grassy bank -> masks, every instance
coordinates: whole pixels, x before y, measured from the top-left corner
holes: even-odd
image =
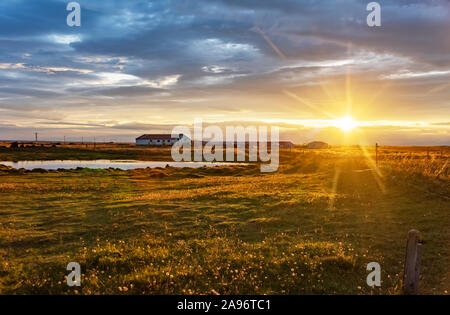
[[[449,172],[446,158],[431,156],[432,162],[441,165],[432,172],[424,154],[415,168],[409,167],[411,158],[389,150],[380,161],[379,173],[375,172],[370,158],[374,154],[355,147],[320,151],[297,150],[282,152],[282,165],[277,173],[261,174],[257,165],[195,169],[95,170],[54,171],[42,173],[5,170],[0,171],[0,293],[48,293],[191,294],[300,294],[309,293],[394,294],[400,292],[406,233],[412,228],[420,229],[425,241],[422,268],[421,292],[429,294],[444,293],[450,291],[450,229]],[[81,288],[70,288],[65,284],[66,266],[70,261],[80,262],[83,272]],[[366,265],[373,261],[379,262],[382,269],[382,288],[369,288],[366,283]]]
[[[11,149],[5,145],[0,147],[0,161],[40,160],[84,160],[107,159],[128,159],[150,161],[162,161],[171,160],[171,153],[170,148],[159,148],[137,147],[127,144],[122,145],[118,144],[112,145],[97,144],[94,149],[94,144],[84,145],[63,145],[53,146],[53,144],[45,143],[34,145],[28,145],[22,148],[17,148]]]

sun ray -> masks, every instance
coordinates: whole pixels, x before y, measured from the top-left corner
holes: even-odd
[[[346,69],[346,115],[350,115],[353,105],[353,100],[351,88],[351,78],[349,66],[347,66]],[[352,51],[352,45],[349,41],[347,48],[347,53],[349,58],[350,58]]]
[[[380,170],[373,159],[369,152],[367,150],[365,146],[361,145],[360,144],[360,148],[368,162],[373,175],[375,180],[376,181],[378,186],[383,193],[386,193],[386,189],[381,179],[383,176]]]
[[[330,210],[334,210],[334,205],[336,197],[338,184],[341,171],[339,167],[336,167],[335,170],[332,183],[332,187],[331,196],[329,202],[329,208]]]
[[[380,95],[382,95],[383,92],[392,85],[390,81],[389,83],[385,83],[375,92],[370,94],[370,99],[366,102],[366,106],[369,107],[373,105]]]
[[[450,83],[445,83],[440,85],[439,85],[431,89],[426,93],[429,94],[430,94],[438,92],[447,89],[445,88],[450,88]]]
[[[324,114],[330,118],[335,119],[336,117],[336,116],[320,108],[311,102],[301,97],[300,97],[293,93],[286,90],[283,90],[283,93],[288,96],[294,99],[302,104],[307,106],[311,108]]]
[[[259,27],[255,27],[254,30],[260,34],[269,45],[278,55],[281,59],[285,60],[286,58],[286,57],[282,52],[272,41],[266,34],[266,33],[262,31]]]

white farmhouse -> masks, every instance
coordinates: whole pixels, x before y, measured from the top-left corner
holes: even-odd
[[[182,140],[183,141],[191,141],[189,138],[182,134],[181,135],[180,133],[178,137],[174,137],[170,134],[145,134],[135,139],[137,140],[136,141],[136,145],[141,146],[170,146],[177,142],[178,141]]]

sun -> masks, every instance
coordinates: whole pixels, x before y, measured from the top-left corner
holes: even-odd
[[[335,127],[339,128],[344,131],[350,131],[356,127],[357,125],[357,123],[349,116],[347,116],[340,119],[335,122]]]

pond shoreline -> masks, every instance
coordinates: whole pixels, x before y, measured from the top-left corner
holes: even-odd
[[[87,169],[113,169],[128,170],[152,168],[164,168],[168,167],[181,168],[218,167],[223,166],[246,165],[245,163],[215,162],[185,162],[163,161],[151,161],[129,160],[125,160],[120,160],[37,160],[15,161],[0,161],[0,165],[9,168],[17,170],[21,169],[30,170],[42,169],[43,170],[60,170]]]

